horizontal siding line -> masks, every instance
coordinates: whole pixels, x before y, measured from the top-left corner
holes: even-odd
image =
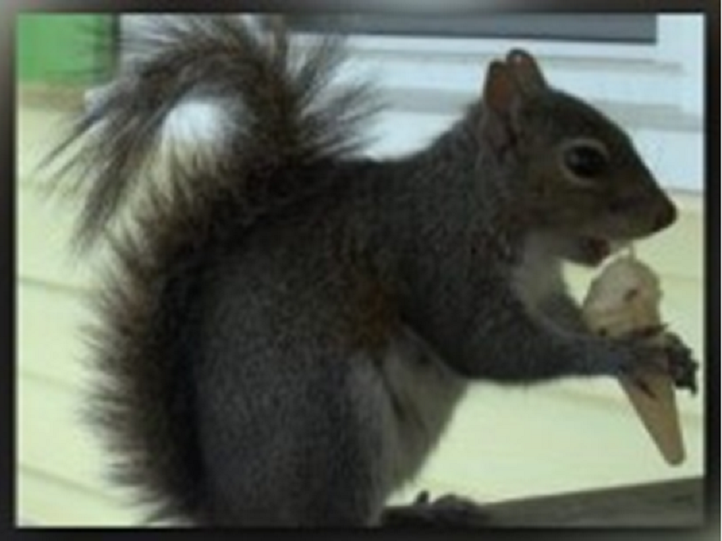
[[[90,382],[94,372],[90,364],[89,357],[78,357],[68,358],[66,362],[81,364],[82,380],[72,377],[73,374],[78,374],[78,369],[76,368],[71,372],[66,373],[51,369],[47,371],[44,366],[39,368],[37,362],[24,362],[20,359],[15,366],[19,377],[24,377],[38,383],[49,384],[56,388],[63,387],[65,391],[80,392],[84,392],[88,390],[87,386]]]
[[[31,475],[50,483],[54,483],[63,487],[77,492],[81,492],[91,497],[101,499],[105,503],[113,505],[117,505],[122,502],[107,493],[77,482],[69,478],[60,475],[56,472],[50,471],[40,466],[29,464],[20,460],[16,469],[16,493],[19,491],[22,484],[22,474]]]
[[[75,395],[79,393],[84,393],[89,390],[83,383],[76,380],[66,379],[56,376],[51,373],[46,372],[36,369],[31,366],[25,366],[19,363],[19,373],[18,384],[23,378],[30,383],[39,383],[42,385],[47,385],[63,392],[68,392]]]
[[[48,204],[48,208],[54,205],[60,205],[75,204],[74,201],[80,202],[82,200],[71,186],[63,182],[59,182],[53,185],[53,191],[52,196],[46,197],[45,191],[50,183],[48,179],[43,177],[43,175],[36,166],[34,171],[19,171],[16,177],[16,185],[19,189],[29,193],[33,196],[41,197]],[[28,169],[33,169],[33,165],[27,165]]]
[[[54,479],[48,479],[46,475],[23,472],[23,489],[19,492],[16,516],[16,524],[33,528],[57,527],[66,528],[100,527],[104,528],[117,527],[137,527],[151,524],[136,512],[141,508],[134,502],[127,503],[121,498],[110,502],[96,491],[75,490],[64,483],[58,483]]]
[[[83,287],[71,282],[60,282],[32,274],[23,273],[18,275],[15,285],[19,285],[41,289],[55,293],[68,293],[74,296],[82,296],[88,294],[94,290],[91,286]],[[77,300],[82,301],[82,299]]]

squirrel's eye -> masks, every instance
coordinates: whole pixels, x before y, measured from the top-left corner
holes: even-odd
[[[593,179],[601,175],[607,169],[608,163],[607,155],[601,147],[585,143],[572,146],[565,150],[563,157],[566,168],[577,177],[581,179]]]

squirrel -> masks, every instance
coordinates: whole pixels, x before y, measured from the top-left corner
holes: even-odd
[[[479,95],[447,129],[422,149],[394,158],[374,159],[364,154],[363,125],[377,109],[371,86],[334,83],[347,52],[339,36],[321,36],[301,44],[293,32],[263,30],[243,16],[156,16],[121,37],[122,59],[112,80],[78,118],[53,155],[86,191],[77,229],[77,244],[87,252],[103,238],[114,257],[99,286],[97,318],[91,334],[97,379],[89,409],[92,422],[103,430],[118,481],[134,488],[151,510],[149,518],[200,526],[371,526],[440,523],[470,502],[447,496],[431,502],[426,495],[408,506],[386,507],[388,495],[415,475],[438,442],[463,395],[475,381],[524,386],[570,376],[620,376],[647,366],[659,350],[642,337],[606,338],[589,332],[562,276],[565,261],[596,267],[621,244],[652,235],[676,222],[676,207],[651,175],[624,130],[587,102],[550,86],[532,54],[517,48],[490,63]],[[171,128],[177,111],[194,104],[205,107],[213,121],[185,131],[185,141]],[[689,350],[664,351],[675,362],[678,388],[691,387]]]

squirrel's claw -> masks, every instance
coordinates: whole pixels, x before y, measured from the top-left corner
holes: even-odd
[[[667,359],[667,370],[674,382],[676,387],[682,389],[688,389],[695,395],[698,389],[696,376],[699,368],[699,364],[693,357],[692,350],[683,342],[679,336],[673,333],[666,333],[665,340],[664,352]]]

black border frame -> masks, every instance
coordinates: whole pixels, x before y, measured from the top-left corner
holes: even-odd
[[[444,2],[418,1],[413,4],[399,0],[395,2],[374,0],[359,1],[308,0],[292,2],[281,0],[247,1],[243,0],[202,2],[186,0],[152,2],[137,0],[44,0],[36,1],[6,0],[0,7],[0,121],[2,142],[0,160],[6,174],[0,182],[0,245],[3,249],[0,271],[3,304],[0,344],[7,344],[7,357],[2,364],[0,395],[5,402],[3,424],[3,451],[0,455],[0,479],[8,480],[8,492],[3,491],[0,508],[9,536],[16,537],[63,535],[80,536],[87,530],[21,528],[15,527],[15,305],[15,130],[15,17],[20,12],[137,12],[252,11],[256,12],[297,11],[309,12],[374,11],[401,13],[410,11],[441,15],[452,11],[459,13],[470,11],[520,11],[639,12],[643,11],[704,13],[706,17],[705,174],[705,197],[703,202],[705,215],[705,327],[708,376],[706,394],[706,498],[707,524],[704,528],[687,530],[638,529],[582,530],[497,530],[474,532],[428,532],[423,535],[440,535],[443,539],[452,534],[495,536],[500,535],[573,536],[649,538],[719,539],[720,528],[719,413],[719,304],[720,240],[719,236],[720,132],[720,40],[719,3],[715,0],[586,0],[579,2],[565,0],[541,1],[498,1],[448,0]],[[243,535],[246,531],[177,531],[182,535]],[[175,531],[126,529],[133,535],[165,535]],[[422,532],[394,533],[379,531],[372,535],[414,535]],[[88,535],[97,536],[105,530],[88,529]],[[354,532],[328,532],[347,536]],[[247,531],[252,535],[267,532]],[[307,532],[320,535],[323,531]]]

